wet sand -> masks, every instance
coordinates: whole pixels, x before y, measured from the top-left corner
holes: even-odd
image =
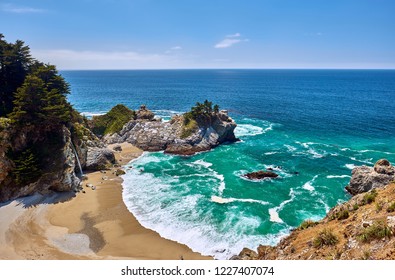
[[[25,199],[16,200],[0,207],[0,259],[167,259],[212,259],[194,252],[186,246],[163,238],[157,233],[141,226],[134,216],[128,211],[122,199],[122,178],[114,174],[118,168],[114,168],[105,171],[89,173],[83,183],[83,192],[78,193],[70,199],[73,194],[56,194],[44,197],[39,195]],[[122,152],[115,152],[117,161],[122,165],[141,155],[142,151],[127,143],[122,143]],[[94,190],[86,185],[88,184],[95,186]]]

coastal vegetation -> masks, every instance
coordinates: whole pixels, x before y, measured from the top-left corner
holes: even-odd
[[[69,86],[53,65],[43,63],[31,57],[29,48],[24,42],[19,40],[14,43],[7,42],[0,33],[0,131],[3,131],[1,141],[1,152],[6,156],[2,159],[3,175],[1,182],[0,200],[17,195],[19,190],[26,185],[36,182],[40,177],[45,175],[47,179],[51,176],[58,177],[60,173],[64,172],[65,166],[64,161],[66,145],[70,138],[77,138],[74,127],[77,123],[84,127],[85,120],[78,112],[74,110],[67,100],[67,96],[70,92]]]
[[[387,212],[394,212],[395,210],[395,201],[391,203],[387,209]]]
[[[373,190],[369,192],[364,195],[362,201],[361,200],[361,205],[366,205],[371,203],[375,201],[377,194],[376,190],[374,188]]]
[[[363,229],[360,234],[357,235],[357,239],[362,242],[366,243],[371,241],[375,239],[380,239],[393,236],[392,235],[392,233],[391,228],[390,228],[385,220],[377,220],[379,221],[374,221],[373,224]]]
[[[116,133],[120,131],[126,123],[132,119],[136,118],[136,112],[132,110],[121,104],[119,104],[114,107],[107,113],[103,115],[98,116],[94,116],[91,123],[92,131],[97,135],[103,135]]]
[[[183,126],[181,136],[181,138],[186,138],[190,136],[193,132],[197,130],[200,124],[205,125],[212,123],[213,115],[219,113],[219,107],[217,104],[213,105],[212,101],[205,100],[203,103],[197,102],[195,106],[193,106],[189,112],[184,113]]]
[[[338,238],[333,232],[331,229],[323,229],[323,230],[319,232],[317,236],[315,237],[313,241],[313,245],[315,248],[319,248],[326,245],[328,246],[332,246],[337,244],[338,242]]]
[[[308,219],[308,220],[303,221],[298,228],[299,229],[301,230],[306,229],[310,227],[312,227],[318,224],[318,222],[314,222],[314,221]]]

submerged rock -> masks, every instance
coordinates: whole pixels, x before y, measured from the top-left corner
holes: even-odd
[[[349,185],[345,187],[348,192],[353,195],[360,193],[366,192],[372,189],[384,186],[395,180],[395,168],[390,164],[388,160],[384,159],[379,159],[381,160],[377,161],[374,167],[362,166],[357,167],[353,168],[352,172],[352,176]]]
[[[279,175],[271,171],[264,171],[260,170],[260,171],[248,173],[243,175],[245,177],[251,180],[261,180],[267,178],[275,178]]]

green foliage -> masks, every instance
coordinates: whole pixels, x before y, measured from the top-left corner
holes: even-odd
[[[393,202],[388,206],[387,211],[388,212],[394,212],[395,210],[395,202]]]
[[[348,209],[341,209],[337,214],[336,216],[338,220],[343,220],[348,218],[349,217],[349,213]]]
[[[363,229],[361,233],[357,235],[357,239],[362,242],[367,243],[373,240],[392,236],[392,232],[390,228],[387,224],[385,220],[378,220],[380,221],[375,221],[372,225],[367,227]]]
[[[184,114],[184,125],[188,124],[190,120],[194,120],[198,122],[207,122],[211,121],[211,118],[214,113],[218,113],[219,111],[219,106],[215,104],[213,107],[213,103],[207,100],[206,99],[203,103],[197,102],[195,106],[192,107],[190,111]]]
[[[323,229],[325,230],[320,231],[318,235],[313,240],[313,245],[315,248],[319,248],[325,246],[325,245],[330,246],[336,245],[338,242],[338,238],[334,235],[332,231],[328,229]]]
[[[353,206],[353,210],[355,211],[359,209],[359,207],[357,203],[356,202]]]
[[[370,251],[366,250],[365,251],[364,249],[363,254],[361,258],[363,260],[369,260],[371,256],[371,255]]]
[[[17,184],[24,185],[34,181],[36,179],[41,176],[40,170],[37,157],[31,149],[27,149],[13,156],[13,161],[15,165],[15,168],[12,173]]]
[[[373,190],[365,194],[362,200],[361,205],[366,205],[371,203],[374,202],[377,195],[377,193],[375,189],[373,189]]]
[[[0,132],[6,128],[10,125],[10,119],[6,118],[4,118],[0,117]]]
[[[0,34],[0,117],[4,117],[11,113],[13,108],[14,94],[18,88],[22,85],[33,61],[30,55],[29,47],[25,46],[24,42],[19,40],[14,43],[9,43],[4,40],[3,34]]]
[[[308,229],[306,228],[312,227],[318,224],[318,222],[315,222],[311,220],[306,220],[302,222],[298,228],[299,229],[303,230],[304,229]]]
[[[376,202],[375,205],[376,211],[379,212],[381,211],[383,207],[383,203],[380,201],[381,202]]]
[[[58,75],[54,66],[50,65],[45,65],[37,62],[32,66],[33,70],[31,74],[27,75],[24,82],[21,87],[19,87],[15,95],[14,106],[12,113],[8,116],[11,118],[12,122],[22,126],[29,125],[36,125],[53,127],[58,125],[67,123],[71,117],[71,105],[66,101],[66,96],[69,92],[69,87],[62,77]]]
[[[192,107],[190,111],[184,114],[183,125],[182,131],[181,138],[186,138],[190,136],[199,126],[199,124],[210,124],[212,120],[213,115],[219,112],[219,105],[212,105],[214,104],[206,99],[203,103],[197,102],[195,106]]]
[[[120,131],[126,123],[135,118],[136,114],[134,111],[121,104],[119,104],[114,107],[107,113],[101,116],[94,116],[92,119],[92,130],[95,134],[100,135],[112,134]]]
[[[193,120],[189,120],[189,121],[186,125],[184,122],[184,126],[182,128],[182,132],[180,137],[184,139],[185,138],[186,138],[193,134],[192,133],[198,129],[198,125],[196,121],[192,119]]]

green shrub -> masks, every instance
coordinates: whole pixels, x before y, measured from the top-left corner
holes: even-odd
[[[361,258],[363,260],[369,260],[371,255],[370,251],[366,250],[365,251],[364,249],[363,254]]]
[[[199,123],[210,123],[212,115],[218,113],[219,111],[219,106],[217,105],[213,105],[213,103],[207,100],[206,99],[203,103],[197,102],[195,106],[192,107],[190,111],[184,114],[184,125],[188,125],[191,120],[195,120]]]
[[[387,212],[394,212],[395,210],[395,202],[392,202],[387,209]]]
[[[376,211],[379,212],[381,211],[383,207],[383,203],[381,202],[376,202],[375,205]]]
[[[374,202],[376,197],[377,197],[377,193],[375,189],[373,189],[373,190],[365,194],[362,200],[362,205],[366,205],[371,203]]]
[[[359,207],[357,203],[356,202],[353,206],[353,210],[355,211],[359,209]]]
[[[15,167],[12,174],[17,184],[24,185],[33,182],[41,176],[41,170],[39,167],[38,159],[35,153],[31,149],[27,149],[22,152],[15,154],[9,156],[12,158],[15,165]]]
[[[318,224],[318,222],[315,222],[311,220],[306,220],[302,222],[298,228],[299,229],[303,230],[304,229],[308,229],[306,228],[312,227]]]
[[[332,246],[338,243],[338,238],[333,234],[332,230],[327,229],[323,229],[313,240],[313,245],[315,248],[319,248],[325,246],[325,245],[330,246]]]
[[[0,131],[1,131],[9,126],[11,121],[9,120],[11,119],[0,117]]]
[[[336,216],[337,218],[337,220],[343,220],[348,218],[349,216],[349,210],[347,209],[343,209],[339,211]]]
[[[103,115],[99,116],[94,116],[92,119],[92,131],[97,135],[101,135],[112,134],[120,131],[126,123],[135,118],[136,114],[134,111],[121,104],[119,104],[114,107],[107,113]]]
[[[378,220],[380,221],[375,221],[372,225],[368,227],[363,229],[361,233],[357,235],[357,239],[362,242],[366,243],[371,241],[375,239],[379,239],[392,236],[392,232],[390,228],[388,226],[385,220]]]
[[[192,133],[198,129],[198,125],[196,121],[192,119],[187,123],[186,125],[184,121],[184,123],[181,134],[180,138],[186,138],[193,134]]]

